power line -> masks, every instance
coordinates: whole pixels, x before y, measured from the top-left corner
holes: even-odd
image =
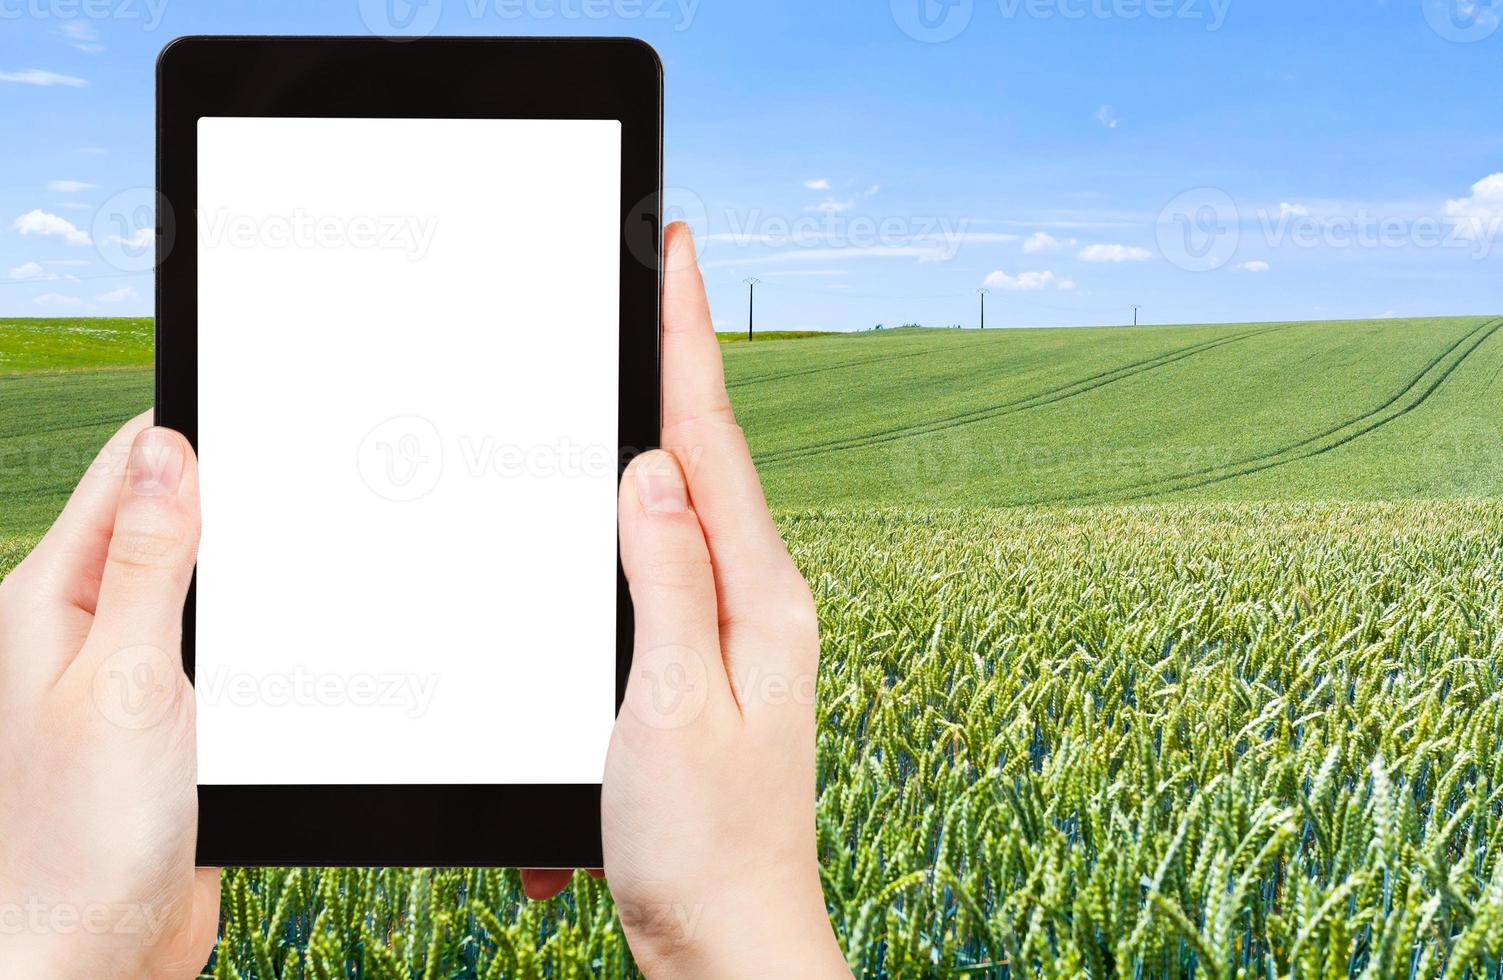
[[[749,306],[747,339],[749,343],[753,341],[754,318],[755,302],[755,289],[757,285],[761,280],[755,277],[749,277],[743,281],[749,286]]]

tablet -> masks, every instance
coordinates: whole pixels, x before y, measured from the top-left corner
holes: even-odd
[[[661,65],[649,46],[630,40],[266,38],[183,38],[166,48],[158,65],[157,423],[183,431],[200,454],[204,534],[184,617],[183,658],[197,695],[200,865],[601,866],[599,797],[607,746],[629,666],[633,614],[617,556],[616,489],[626,461],[659,440]]]

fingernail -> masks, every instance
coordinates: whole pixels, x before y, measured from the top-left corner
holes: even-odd
[[[133,493],[142,496],[164,496],[176,493],[182,476],[184,458],[181,439],[168,429],[151,428],[140,433],[133,442],[129,460],[129,482]]]
[[[644,510],[649,513],[679,513],[689,510],[686,487],[675,463],[668,456],[655,454],[639,464],[635,471],[638,495]]]

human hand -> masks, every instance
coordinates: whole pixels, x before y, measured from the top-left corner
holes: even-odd
[[[180,662],[181,617],[194,565],[199,525],[198,473],[192,450],[180,434],[150,427],[145,414],[120,429],[83,477],[61,516],[32,553],[0,585],[0,978],[28,980],[115,977],[166,979],[195,977],[213,951],[219,906],[218,871],[194,869],[197,812],[194,698]]]
[[[850,977],[829,922],[820,882],[815,841],[815,692],[819,647],[815,606],[768,513],[757,474],[725,389],[721,357],[689,229],[678,223],[666,229],[662,344],[664,448],[635,459],[622,482],[619,506],[622,559],[635,607],[634,664],[608,756],[602,803],[605,873],[634,956],[649,977]],[[523,881],[531,898],[547,898],[565,887],[569,872],[528,871]]]

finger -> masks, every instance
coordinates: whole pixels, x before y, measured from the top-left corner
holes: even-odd
[[[564,890],[572,879],[573,871],[564,869],[524,869],[520,872],[524,893],[530,901],[544,901],[554,898]]]
[[[129,449],[136,436],[150,425],[150,411],[127,422],[104,446],[81,477],[59,517],[30,554],[7,578],[7,590],[26,604],[26,616],[0,616],[0,647],[27,650],[26,656],[6,665],[8,681],[14,691],[37,683],[52,684],[81,646],[91,623]],[[13,633],[24,622],[25,636]]]
[[[620,529],[622,564],[631,589],[635,623],[633,663],[621,719],[628,724],[644,724],[653,731],[691,731],[702,718],[734,718],[735,704],[720,647],[714,579],[704,535],[691,504],[683,472],[673,455],[656,450],[634,459],[623,477],[620,495]]]
[[[197,466],[191,448],[180,433],[153,427],[138,434],[131,447],[125,478],[121,481],[113,529],[102,574],[94,623],[82,653],[71,669],[86,667],[83,661],[100,658],[128,648],[155,650],[176,662],[180,657],[182,609],[192,576],[199,534],[199,492]]]
[[[693,239],[686,225],[677,222],[667,230],[663,326],[664,416],[663,443],[681,459],[714,565],[720,618],[733,671],[766,669],[792,680],[816,670],[817,650],[810,645],[812,608],[808,591],[771,518],[745,438],[736,422],[725,387],[721,353],[694,253]],[[737,644],[736,635],[749,628],[773,631],[773,643]],[[759,663],[736,663],[736,657],[757,657]]]

